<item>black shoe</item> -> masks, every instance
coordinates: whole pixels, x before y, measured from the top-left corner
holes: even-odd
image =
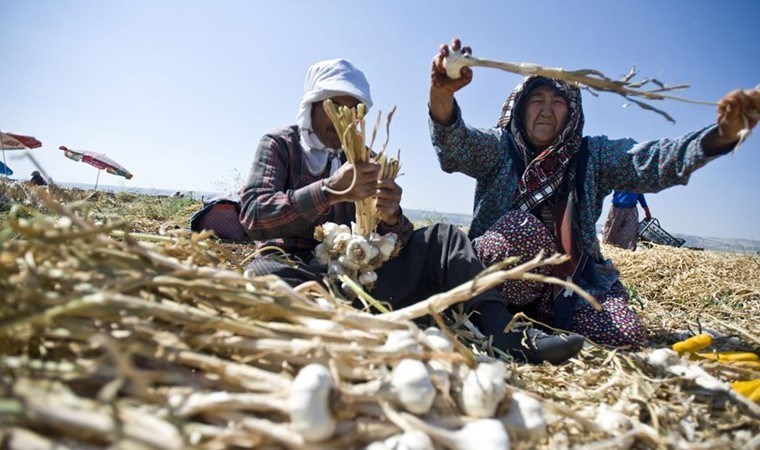
[[[552,364],[559,364],[578,354],[584,345],[584,338],[576,334],[552,335],[531,327],[519,330],[515,330],[497,335],[493,334],[493,345],[501,350],[506,352],[516,359],[534,364],[538,364],[546,361]]]

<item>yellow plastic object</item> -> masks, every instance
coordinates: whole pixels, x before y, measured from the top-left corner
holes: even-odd
[[[685,353],[696,352],[705,348],[712,344],[711,335],[703,333],[692,337],[680,342],[673,344],[672,349],[681,355]]]
[[[731,364],[729,365],[747,369],[756,370],[760,371],[760,361],[732,361],[730,362],[725,362],[725,364]]]
[[[730,384],[731,388],[740,394],[752,401],[756,403],[760,403],[760,378],[749,381],[737,381]]]
[[[724,362],[729,363],[743,361],[741,362],[760,361],[760,357],[756,353],[748,352],[730,351],[728,352],[715,352],[711,353],[705,352],[700,352],[696,354],[703,359],[708,359],[714,361]]]

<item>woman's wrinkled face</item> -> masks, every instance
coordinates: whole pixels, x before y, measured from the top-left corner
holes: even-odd
[[[341,147],[341,143],[338,135],[332,123],[324,109],[322,100],[312,104],[311,116],[312,124],[312,129],[323,144],[328,147],[337,149]],[[355,107],[361,102],[352,96],[344,95],[331,98],[332,102],[339,106]]]
[[[528,138],[535,149],[542,150],[549,146],[553,140],[562,130],[567,119],[569,110],[566,99],[551,87],[546,85],[541,85],[531,90],[524,102],[522,119],[524,128]]]

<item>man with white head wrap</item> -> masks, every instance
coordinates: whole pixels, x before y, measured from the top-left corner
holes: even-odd
[[[371,293],[374,297],[391,303],[394,309],[399,309],[455,287],[473,278],[484,269],[465,234],[455,226],[440,224],[416,230],[402,211],[400,205],[402,190],[393,180],[378,181],[379,165],[371,162],[352,164],[347,162],[336,132],[321,103],[328,98],[337,104],[352,107],[361,102],[369,108],[372,103],[369,85],[362,72],[346,60],[336,59],[313,64],[308,71],[296,125],[267,134],[260,140],[247,182],[240,190],[241,204],[240,221],[261,252],[248,268],[258,275],[275,274],[293,286],[312,280],[322,283],[327,270],[313,259],[313,250],[318,243],[313,237],[315,227],[328,222],[349,225],[355,217],[354,202],[374,196],[382,218],[377,230],[379,234],[395,233],[403,247],[399,254],[377,270],[378,280]],[[475,312],[473,319],[485,335],[494,335],[494,345],[518,358],[534,362],[548,361],[557,364],[575,355],[584,343],[577,335],[565,337],[547,335],[535,329],[502,333],[510,318],[503,300],[494,289],[467,301],[466,310]],[[288,254],[288,261],[284,261],[280,252],[266,251],[272,247],[278,247]],[[479,317],[492,316],[495,307],[499,320],[479,320]],[[339,196],[326,191],[325,186],[334,192],[347,192]]]
[[[365,104],[367,110],[373,105],[370,92],[370,86],[362,72],[358,70],[347,61],[340,59],[321,62],[309,67],[304,87],[304,92],[298,113],[296,122],[299,129],[300,143],[304,149],[308,167],[312,173],[317,174],[323,171],[329,156],[337,154],[341,151],[340,147],[332,148],[325,145],[313,130],[312,121],[312,105],[334,97],[343,96],[350,96]],[[331,158],[332,162],[330,173],[334,173],[340,165],[338,158]]]

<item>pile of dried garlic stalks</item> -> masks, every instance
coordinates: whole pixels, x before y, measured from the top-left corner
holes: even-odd
[[[660,428],[671,423],[660,396],[688,390],[688,381],[662,381],[642,360],[590,347],[583,356],[594,359],[590,367],[581,358],[561,367],[508,365],[456,340],[445,328],[420,328],[410,320],[445,308],[504,280],[518,278],[537,265],[561,262],[558,258],[538,259],[509,270],[492,270],[476,280],[410,308],[374,316],[357,310],[314,283],[292,289],[276,277],[246,278],[239,271],[221,269],[215,244],[200,234],[134,239],[121,223],[94,223],[43,195],[47,207],[57,215],[20,218],[13,210],[8,222],[14,236],[0,235],[0,289],[4,295],[0,312],[0,443],[12,449],[53,448],[215,449],[236,448],[501,449],[510,448],[626,448],[637,445],[685,448],[694,437]],[[739,432],[709,442],[751,444],[744,429],[757,430],[732,403],[725,406]],[[692,397],[690,408],[703,417],[711,417]]]

